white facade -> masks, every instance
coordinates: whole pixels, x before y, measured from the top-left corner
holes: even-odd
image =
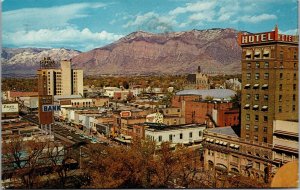
[[[298,122],[279,120],[274,120],[273,123],[273,160],[282,164],[295,160],[298,160],[299,143],[298,141],[299,131]]]
[[[38,97],[20,97],[20,100],[23,101],[24,106],[28,108],[38,108]]]
[[[153,140],[157,142],[158,146],[159,145],[163,142],[169,141],[173,143],[171,144],[176,144],[180,143],[185,144],[191,143],[198,142],[202,141],[203,137],[203,131],[204,131],[206,127],[204,126],[192,126],[194,127],[185,126],[172,129],[168,129],[168,126],[166,126],[165,129],[161,129],[159,130],[151,128],[146,128],[145,131],[145,137]]]
[[[104,96],[109,96],[107,97],[113,98],[114,97],[114,93],[117,91],[118,91],[122,90],[116,87],[105,87],[103,88],[104,92]]]

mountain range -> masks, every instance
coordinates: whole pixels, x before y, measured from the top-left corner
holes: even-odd
[[[1,56],[2,66],[2,73],[4,76],[9,75],[34,75],[41,59],[46,56],[58,61],[62,59],[72,59],[72,64],[74,68],[82,68],[85,75],[94,75],[111,74],[115,75],[152,74],[182,74],[195,72],[198,66],[201,66],[202,70],[207,73],[213,72],[230,74],[237,73],[241,73],[241,67],[240,63],[241,55],[241,49],[237,43],[237,30],[227,28],[227,29],[194,30],[182,32],[174,32],[159,34],[150,33],[141,31],[134,32],[108,45],[85,52],[80,52],[75,50],[63,49],[24,48],[11,49],[3,47]]]

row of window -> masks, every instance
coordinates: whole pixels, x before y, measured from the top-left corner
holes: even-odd
[[[268,89],[268,85],[266,84],[265,84],[260,88],[263,90],[264,90]],[[250,84],[246,84],[244,87],[244,89],[250,89],[251,87],[251,85]],[[259,89],[259,84],[254,84],[253,87],[253,89]],[[279,91],[282,91],[283,87],[283,84],[279,84]],[[293,90],[295,91],[297,87],[297,85],[295,84],[293,84]]]
[[[255,62],[255,67],[256,69],[261,68],[269,68],[269,62],[265,62],[261,63],[259,62]],[[249,62],[247,64],[247,69],[251,69],[252,64],[253,63]],[[283,62],[280,62],[279,68],[283,68],[284,64],[283,66]],[[297,63],[294,63],[294,68],[297,68]],[[260,65],[264,64],[263,65],[263,66]]]
[[[268,122],[268,116],[263,116],[263,120],[264,122]],[[250,121],[250,114],[246,114],[246,121]],[[259,121],[259,115],[254,115],[254,117],[255,121]]]
[[[292,110],[293,112],[296,111],[296,105],[292,105]],[[281,113],[282,111],[282,106],[279,106],[278,108],[278,112]]]
[[[258,141],[258,136],[256,135],[253,136],[254,141]],[[267,137],[263,137],[262,141],[263,139],[263,142],[267,143]],[[250,140],[250,135],[248,134],[246,134],[246,139],[249,140]]]
[[[173,141],[173,139],[175,136],[176,135],[170,134],[169,135],[169,141]],[[163,141],[163,139],[161,135],[159,136],[158,137],[158,141],[161,142]],[[183,133],[180,133],[179,135],[179,139],[183,139]],[[193,136],[193,132],[190,132],[189,134],[189,138],[192,138]],[[202,134],[202,131],[199,131],[198,136],[199,134],[199,138]]]
[[[255,80],[259,80],[260,78],[260,73],[255,73]],[[249,80],[251,80],[251,73],[247,73],[246,75],[246,79]],[[269,79],[269,73],[264,73],[264,79],[267,79],[265,80]],[[283,77],[283,73],[280,73],[279,75],[279,79],[281,79],[282,81]],[[297,79],[297,75],[295,72],[293,75],[293,79],[296,80]]]
[[[254,125],[253,130],[254,128],[254,132],[258,132],[259,128],[257,125]],[[246,124],[245,127],[245,128],[248,132],[250,129],[250,124]],[[266,133],[267,133],[267,128],[265,125],[263,128],[263,132]]]
[[[259,109],[259,105],[253,105],[252,110],[258,111]],[[268,106],[262,106],[261,109],[261,111],[268,111]],[[244,107],[244,109],[250,109],[250,104],[246,104]]]

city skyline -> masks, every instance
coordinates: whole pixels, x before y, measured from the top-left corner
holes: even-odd
[[[191,1],[179,0],[157,1],[95,1],[91,0],[87,1],[77,1],[73,0],[57,1],[36,1],[28,0],[24,1],[2,0],[3,20],[3,46],[16,48],[23,47],[40,47],[59,48],[61,47],[83,51],[87,51],[110,43],[132,32],[139,30],[156,33],[184,31],[195,29],[200,30],[214,28],[232,28],[243,31],[256,32],[264,32],[274,28],[274,24],[278,24],[280,33],[291,34],[295,35],[297,30],[297,11],[298,5],[296,0],[291,0],[283,2],[278,0],[256,1],[243,0],[217,1]]]

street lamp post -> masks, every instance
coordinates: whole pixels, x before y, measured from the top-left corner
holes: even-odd
[[[81,150],[82,146],[80,146],[79,149],[79,157],[80,155],[79,161],[80,173],[82,172],[81,159]]]

